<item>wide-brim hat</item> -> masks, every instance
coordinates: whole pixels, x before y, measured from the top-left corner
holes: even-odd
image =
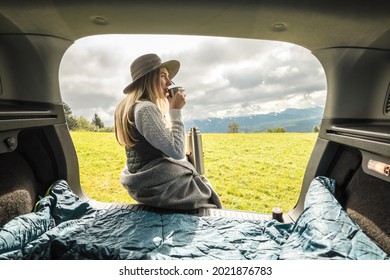
[[[154,70],[162,68],[166,68],[169,74],[169,78],[172,79],[175,77],[179,70],[180,66],[180,62],[176,60],[171,60],[164,62],[162,62],[160,57],[155,54],[146,54],[141,56],[134,60],[130,67],[131,76],[133,81],[123,90],[123,93],[129,93],[133,88],[135,82],[145,75]]]

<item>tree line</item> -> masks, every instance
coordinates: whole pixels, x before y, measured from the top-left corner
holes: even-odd
[[[69,130],[74,131],[90,131],[111,132],[114,130],[113,127],[105,127],[103,122],[97,113],[95,113],[91,121],[82,116],[77,117],[73,115],[70,107],[68,104],[64,103],[64,109],[66,121],[68,126]]]
[[[240,126],[239,122],[235,121],[228,123],[228,133],[240,133]],[[264,132],[269,133],[284,133],[287,131],[283,128],[273,128],[275,129],[270,128],[266,128],[264,131]]]
[[[239,122],[235,121],[228,123],[228,128],[227,132],[230,133],[239,133],[240,131],[240,126]],[[286,132],[285,128],[279,127],[277,128],[267,128],[262,132],[271,133],[284,133]],[[316,125],[318,126],[313,127],[312,132],[318,133],[320,130],[320,125]]]

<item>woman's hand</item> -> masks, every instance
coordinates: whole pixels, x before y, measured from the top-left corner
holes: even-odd
[[[185,90],[184,88],[180,88],[172,97],[167,96],[170,108],[171,109],[181,109],[185,106],[186,102],[186,97]]]

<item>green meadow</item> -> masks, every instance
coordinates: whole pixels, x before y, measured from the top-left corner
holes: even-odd
[[[272,208],[277,206],[282,208],[286,212],[294,207],[298,198],[305,169],[317,137],[316,133],[234,133],[229,134],[202,134],[206,171],[205,175],[209,180],[221,198],[224,208],[231,209],[270,213]],[[85,193],[94,199],[106,202],[136,203],[129,196],[119,181],[119,174],[125,163],[125,153],[123,148],[117,144],[114,133],[76,131],[71,133],[78,156],[80,171],[81,184]]]

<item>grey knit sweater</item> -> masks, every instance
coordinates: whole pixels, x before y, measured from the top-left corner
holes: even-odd
[[[160,111],[156,105],[149,101],[142,101],[135,105],[134,114],[135,125],[139,132],[151,145],[160,150],[167,156],[176,159],[181,159],[185,158],[185,131],[180,109],[173,109],[169,110],[172,125],[171,129],[167,126]]]

